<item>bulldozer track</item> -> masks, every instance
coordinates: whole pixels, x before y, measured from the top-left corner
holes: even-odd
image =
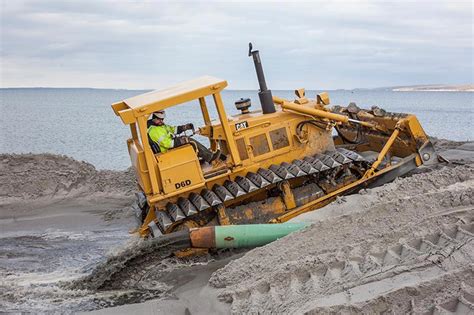
[[[274,306],[283,301],[296,301],[305,302],[305,295],[309,292],[316,293],[320,296],[326,298],[330,295],[343,295],[352,288],[375,282],[384,282],[395,276],[417,269],[435,267],[434,278],[439,272],[438,265],[442,264],[445,259],[449,259],[453,253],[463,252],[463,246],[470,243],[471,250],[474,237],[474,223],[468,223],[444,228],[438,232],[403,241],[380,252],[370,252],[366,255],[359,257],[352,257],[344,260],[325,263],[322,256],[317,256],[308,261],[301,262],[301,266],[288,266],[284,272],[279,273],[271,283],[265,280],[258,280],[252,287],[235,291],[223,291],[220,296],[223,301],[230,302],[238,309],[251,311],[252,307],[265,305],[267,310],[272,310]],[[473,295],[465,295],[454,301],[434,307],[435,311],[429,314],[446,314],[440,312],[443,308],[452,313],[456,308],[473,310]]]
[[[377,313],[392,314],[421,314],[425,315],[474,314],[474,271],[465,269],[453,272],[428,281],[424,281],[408,287],[403,287],[386,293],[368,301],[340,305],[313,307],[308,307],[306,314],[338,313],[347,314],[367,314],[367,310],[378,310]]]
[[[474,287],[473,287],[463,282],[461,284],[461,291],[459,297],[443,303],[435,305],[428,311],[424,313],[425,315],[464,314],[474,314]]]
[[[261,168],[256,172],[249,172],[244,176],[237,176],[233,181],[227,180],[221,185],[216,184],[210,189],[208,188],[202,189],[200,193],[193,192],[189,194],[187,198],[179,197],[175,203],[168,202],[164,208],[159,208],[152,209],[155,213],[160,231],[152,231],[155,233],[164,233],[168,232],[181,223],[187,220],[192,220],[204,211],[227,203],[231,203],[234,199],[245,200],[247,195],[253,194],[257,192],[269,189],[286,180],[291,180],[304,177],[317,179],[316,185],[319,181],[327,181],[331,184],[335,184],[330,174],[340,170],[351,164],[356,164],[366,169],[368,161],[363,157],[357,153],[343,148],[337,148],[336,150],[314,155],[295,160],[291,163],[284,162],[278,165],[274,164],[267,169]],[[315,197],[320,197],[324,189],[318,189],[313,192]]]

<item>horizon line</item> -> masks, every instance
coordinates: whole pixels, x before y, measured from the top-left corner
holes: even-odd
[[[432,84],[424,84],[404,85],[373,87],[342,88],[335,88],[327,89],[323,88],[319,89],[306,89],[309,91],[324,91],[322,90],[330,91],[345,90],[349,91],[358,90],[367,90],[386,89],[390,89],[412,87],[428,87],[435,86],[456,87],[469,85],[473,85],[472,83],[452,84],[448,84],[434,83]],[[41,86],[13,86],[11,87],[0,87],[0,89],[4,90],[9,89],[81,89],[104,90],[109,90],[136,91],[151,91],[157,89],[149,88],[139,88],[135,89],[131,88],[114,88],[92,87],[75,87]],[[234,89],[228,88],[224,90],[231,91],[258,91],[258,89]],[[294,89],[271,89],[277,91],[290,91]]]

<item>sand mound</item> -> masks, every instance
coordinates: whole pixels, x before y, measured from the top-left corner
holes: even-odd
[[[0,190],[0,200],[4,203],[19,200],[24,200],[44,198],[85,197],[100,194],[119,194],[123,196],[131,196],[136,189],[135,177],[132,170],[122,171],[97,171],[93,165],[64,156],[49,154],[0,154],[0,183],[2,183]]]
[[[389,311],[406,313],[408,308],[424,311],[440,303],[454,303],[462,298],[453,286],[460,286],[461,282],[447,286],[452,279],[464,278],[472,287],[472,272],[469,267],[474,261],[474,169],[468,166],[447,167],[401,179],[379,188],[367,191],[361,195],[347,196],[323,209],[331,212],[347,203],[346,212],[339,210],[340,215],[320,219],[318,211],[306,214],[302,219],[316,222],[310,227],[263,247],[253,250],[214,273],[210,280],[212,286],[223,289],[219,298],[230,303],[234,313],[316,313],[365,311],[370,313]],[[430,283],[447,289],[442,296],[430,295],[425,287]],[[395,306],[389,301],[401,301]]]

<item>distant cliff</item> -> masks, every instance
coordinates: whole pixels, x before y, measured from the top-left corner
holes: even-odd
[[[396,91],[407,92],[414,91],[427,91],[431,92],[435,91],[446,92],[474,92],[474,84],[465,84],[463,85],[424,85],[412,86],[400,87],[396,87],[391,90]]]

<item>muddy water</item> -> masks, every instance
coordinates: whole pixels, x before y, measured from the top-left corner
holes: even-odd
[[[121,305],[150,301],[154,309],[156,302],[166,298],[158,308],[200,311],[222,310],[228,307],[216,299],[206,299],[207,304],[197,303],[195,299],[201,294],[203,299],[213,294],[207,284],[211,273],[225,265],[234,256],[231,252],[219,253],[188,259],[170,257],[175,250],[189,245],[187,238],[177,237],[152,241],[144,241],[129,234],[129,230],[134,226],[127,200],[109,198],[107,202],[99,203],[95,200],[76,199],[35,202],[36,208],[24,203],[20,205],[0,205],[0,295],[0,312],[71,313],[101,309]]]
[[[50,312],[54,311],[63,312],[84,309],[94,309],[100,306],[100,300],[107,298],[104,294],[100,295],[84,290],[68,290],[62,284],[90,273],[98,263],[102,261],[118,247],[123,245],[130,241],[130,236],[124,226],[107,227],[79,230],[59,228],[48,228],[44,230],[19,230],[2,234],[0,238],[0,296],[0,311],[31,312]],[[20,225],[11,222],[10,225]]]

